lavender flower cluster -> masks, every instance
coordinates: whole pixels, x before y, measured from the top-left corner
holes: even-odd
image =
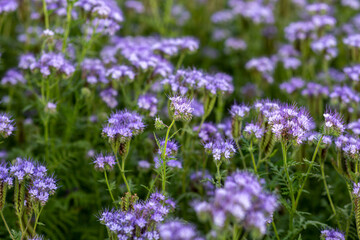
[[[172,209],[174,209],[175,205],[170,199],[166,199],[165,196],[159,193],[153,193],[146,202],[139,202],[135,199],[131,201],[126,209],[115,210],[117,209],[107,210],[103,211],[99,217],[100,222],[106,226],[111,232],[115,234],[118,239],[148,239],[155,240],[159,239],[159,234],[157,225],[162,222]]]
[[[234,224],[239,224],[249,231],[257,231],[262,234],[265,234],[267,224],[272,221],[272,216],[277,207],[277,200],[275,196],[266,192],[263,188],[260,181],[252,173],[238,171],[228,176],[225,182],[224,187],[216,190],[214,197],[210,202],[201,202],[195,203],[194,208],[197,213],[200,217],[205,219],[209,218],[215,225],[220,228],[224,227],[226,221],[230,221]]]

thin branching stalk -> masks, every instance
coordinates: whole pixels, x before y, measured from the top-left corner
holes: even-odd
[[[171,129],[175,122],[175,120],[173,120],[167,130],[165,140],[163,151],[161,155],[162,165],[162,175],[161,173],[162,181],[162,189],[164,195],[166,192],[166,168],[167,170],[166,151],[167,145],[169,138],[169,134]]]
[[[6,228],[11,238],[11,239],[15,240],[15,239],[12,234],[9,227],[3,214],[3,211],[0,211],[0,214]]]

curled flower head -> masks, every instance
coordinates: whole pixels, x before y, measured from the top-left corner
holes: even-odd
[[[222,160],[228,161],[234,154],[236,151],[233,142],[230,140],[216,139],[218,140],[211,141],[205,144],[204,146],[205,150],[207,150],[208,153],[212,154],[215,161],[224,161]]]
[[[30,199],[35,202],[39,202],[42,204],[40,205],[45,205],[51,195],[55,194],[57,187],[55,178],[50,176],[45,176],[41,177],[38,177],[32,180],[30,185],[29,190]]]
[[[233,118],[242,119],[250,112],[250,108],[247,105],[243,104],[239,105],[235,104],[234,106],[233,104],[230,110],[230,113]]]
[[[172,96],[174,97],[169,97],[170,103],[170,113],[173,119],[176,121],[182,120],[183,121],[187,121],[191,120],[192,116],[193,109],[191,106],[191,100],[188,100],[187,98],[179,96]]]
[[[337,136],[341,135],[344,131],[345,130],[345,126],[342,118],[338,113],[327,110],[323,115],[325,120],[324,129],[325,133],[328,134],[332,134]]]
[[[14,123],[10,116],[5,113],[1,113],[3,114],[0,114],[0,135],[4,138],[6,138],[12,134],[15,129]]]
[[[112,155],[107,155],[99,154],[94,158],[93,163],[95,164],[95,168],[98,170],[102,171],[111,170],[115,164],[115,157]]]
[[[248,137],[249,139],[251,136],[255,136],[256,139],[261,139],[263,136],[265,132],[265,131],[259,124],[247,123],[244,129],[244,135]]]
[[[119,111],[111,115],[108,119],[107,124],[103,128],[102,133],[104,137],[108,138],[109,142],[114,143],[116,142],[123,143],[130,141],[132,137],[138,135],[143,132],[145,126],[141,116],[135,112],[131,112],[127,110],[122,110],[124,111]]]
[[[322,239],[327,240],[345,240],[345,238],[344,233],[343,233],[340,231],[332,229],[326,229],[321,231],[321,235]]]

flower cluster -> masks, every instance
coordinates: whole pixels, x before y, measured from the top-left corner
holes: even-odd
[[[114,113],[108,118],[107,123],[103,128],[102,133],[104,137],[108,138],[109,141],[113,143],[118,142],[122,143],[127,142],[134,136],[138,135],[144,130],[145,126],[141,116],[134,112],[130,112],[126,110],[118,111],[118,112]]]
[[[172,96],[174,97],[169,97],[170,102],[170,106],[169,108],[172,118],[176,121],[182,120],[183,121],[187,121],[191,120],[192,116],[192,113],[194,109],[191,106],[191,101],[184,97],[178,96]]]
[[[95,59],[85,58],[81,64],[81,65],[83,76],[89,84],[104,83],[104,84],[108,83],[108,81],[106,77],[106,70],[101,60],[99,59]]]
[[[209,217],[214,224],[220,228],[224,228],[227,221],[231,222],[234,224],[239,224],[249,231],[257,231],[261,234],[265,234],[267,223],[272,221],[272,216],[278,205],[277,200],[275,196],[266,192],[259,181],[256,176],[248,172],[237,171],[227,177],[223,188],[217,189],[215,192],[214,198],[209,202],[199,202],[194,204],[194,208],[200,218],[205,218]]]
[[[157,154],[158,152],[158,155],[154,157],[155,167],[155,168],[159,168],[161,164],[160,162],[162,158],[166,159],[166,165],[172,168],[182,168],[182,165],[180,161],[175,159],[178,151],[178,146],[176,142],[171,140],[168,140],[166,147],[165,152],[164,151],[165,144],[165,140],[162,140],[158,143],[160,144]],[[164,154],[166,155],[162,156],[163,152]]]
[[[1,84],[4,85],[10,85],[25,84],[26,82],[26,81],[23,75],[18,71],[14,69],[11,69],[7,71],[1,81]]]
[[[260,58],[255,58],[246,63],[245,68],[249,70],[252,70],[260,74],[261,74],[262,78],[266,80],[269,83],[273,83],[274,80],[273,79],[272,75],[275,67],[273,61],[270,59],[266,57],[262,57]]]
[[[100,92],[100,96],[102,100],[106,103],[109,108],[114,108],[118,105],[118,101],[116,99],[116,95],[117,97],[118,93],[115,89],[111,88],[109,88]]]
[[[157,193],[153,193],[147,201],[143,202],[137,202],[137,198],[129,200],[123,198],[123,200],[125,207],[119,210],[114,209],[110,210],[106,210],[102,212],[99,218],[100,222],[105,225],[108,229],[116,235],[118,239],[144,239],[155,240],[159,239],[159,234],[157,228],[157,224],[163,222],[168,213],[176,206],[170,199],[166,199],[164,195]]]
[[[285,82],[279,85],[281,90],[285,90],[288,94],[291,94],[300,89],[304,87],[305,83],[301,78],[296,77],[292,78],[291,78],[289,82]]]
[[[243,131],[245,136],[252,137],[250,136],[255,136],[256,139],[261,139],[263,136],[265,132],[264,128],[262,128],[259,124],[247,123]]]
[[[233,106],[232,104],[230,111],[229,111],[232,117],[232,118],[236,118],[241,120],[242,119],[250,112],[250,107],[247,107],[249,106],[243,104],[241,105],[234,104]]]
[[[146,94],[139,96],[137,104],[139,108],[140,109],[145,111],[148,112],[148,113],[150,117],[154,117],[155,116],[157,112],[157,108],[158,100],[155,95],[149,94]]]
[[[2,138],[6,138],[8,137],[12,134],[15,129],[14,122],[8,114],[4,113],[0,114],[0,136],[4,137]]]
[[[337,113],[336,112],[332,112],[328,110],[327,112],[323,114],[325,121],[324,129],[326,134],[333,134],[338,136],[344,132],[345,128],[342,117]]]
[[[99,154],[94,158],[93,162],[95,165],[95,169],[102,171],[111,170],[115,164],[116,162],[115,157],[112,155],[107,155]]]
[[[36,68],[40,71],[43,76],[44,77],[48,77],[51,73],[55,73],[62,74],[67,77],[69,77],[75,72],[75,68],[69,61],[65,59],[64,55],[60,53],[55,53],[49,52],[51,53],[43,53],[40,58],[36,64]]]
[[[306,134],[313,128],[314,124],[308,112],[304,109],[300,109],[295,106],[287,105],[280,105],[279,108],[269,112],[267,118],[269,123],[271,127],[271,131],[274,133],[278,140],[283,141],[289,141],[294,140],[297,144],[301,144],[306,138]]]
[[[163,240],[203,240],[204,238],[198,236],[198,235],[194,226],[190,225],[178,220],[172,220],[174,221],[169,221],[160,225],[158,228],[160,237]]]
[[[216,140],[205,143],[204,147],[206,151],[210,154],[212,154],[215,161],[227,161],[233,156],[236,151],[232,141],[231,140],[227,140],[217,139]]]
[[[327,240],[345,240],[345,238],[344,233],[341,232],[337,230],[331,229],[326,229],[321,231],[321,235],[322,239]]]

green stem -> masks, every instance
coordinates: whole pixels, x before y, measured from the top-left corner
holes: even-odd
[[[299,202],[300,197],[305,185],[310,173],[316,158],[317,154],[318,151],[323,138],[323,136],[322,134],[319,140],[314,153],[310,164],[306,173],[305,178],[301,186],[296,198],[295,205],[295,209],[294,209],[295,211]]]
[[[38,214],[36,214],[36,218],[33,231],[33,236],[37,235],[36,234],[36,229],[38,222],[39,218],[44,207],[45,206],[42,206]]]
[[[164,195],[166,192],[166,163],[167,165],[166,158],[166,153],[167,143],[169,139],[169,134],[171,129],[175,122],[175,120],[173,120],[167,130],[164,146],[163,151],[161,157],[163,170],[162,168],[162,190]]]
[[[329,202],[335,218],[338,226],[340,229],[341,225],[337,216],[336,210],[333,203],[327,183],[324,168],[324,161],[321,161],[320,167],[321,169],[321,173],[322,177],[326,192]]]
[[[68,2],[67,11],[67,20],[66,27],[64,35],[62,50],[63,53],[65,53],[66,49],[67,39],[69,35],[71,23],[72,18],[71,17],[71,13],[73,5],[71,2]]]
[[[7,223],[3,214],[3,211],[0,211],[0,214],[2,219],[9,234],[11,238],[11,239],[15,240],[15,239],[12,234]]]
[[[113,202],[114,204],[115,202],[115,200],[113,196],[112,191],[109,184],[106,170],[105,169],[104,174],[106,182],[110,195]]]
[[[42,0],[43,4],[43,10],[45,21],[45,28],[48,29],[49,29],[49,18],[47,8],[46,0]]]
[[[219,162],[220,163],[216,163],[217,171],[217,175],[216,179],[217,179],[216,187],[219,188],[221,187],[221,179],[222,179],[220,171],[221,161],[220,159]]]
[[[258,174],[257,170],[257,166],[253,153],[253,140],[251,140],[250,145],[250,150],[249,148],[250,152],[249,150],[251,157],[255,173]]]
[[[273,219],[272,224],[276,238],[278,239],[276,240],[280,240],[277,230],[276,226],[274,222],[274,221]]]
[[[238,141],[235,141],[237,147],[242,160],[243,168],[246,169],[247,167],[246,166],[246,162],[243,154],[239,144]]]
[[[287,153],[285,145],[283,141],[281,141],[282,151],[283,156],[284,168],[288,184],[289,191],[292,205],[292,208],[290,212],[289,227],[291,231],[293,229],[293,225],[294,209],[295,200],[294,197],[294,193],[291,179],[290,178],[288,169],[287,158]]]

